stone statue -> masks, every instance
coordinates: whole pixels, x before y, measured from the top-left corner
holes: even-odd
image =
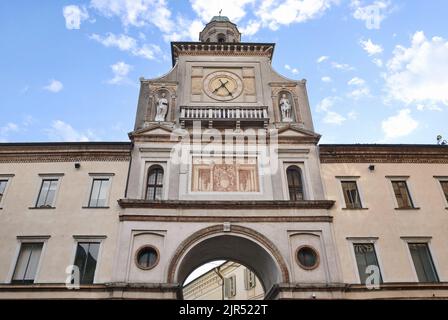
[[[280,103],[281,114],[282,118],[282,122],[292,122],[291,113],[291,104],[289,100],[286,95],[287,94],[282,94],[282,96],[279,103]]]
[[[157,108],[156,112],[155,121],[160,122],[166,121],[165,120],[168,109],[168,100],[164,97],[167,96],[163,92],[161,98],[158,99],[157,104]]]

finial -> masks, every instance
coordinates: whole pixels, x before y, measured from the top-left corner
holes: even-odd
[[[221,17],[222,9],[220,9],[219,13],[219,17],[220,15]]]

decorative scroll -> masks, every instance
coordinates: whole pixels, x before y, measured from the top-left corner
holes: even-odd
[[[229,159],[214,157],[216,158],[198,158],[193,158],[192,191],[197,192],[259,192],[259,187],[257,161],[255,158],[237,158]]]

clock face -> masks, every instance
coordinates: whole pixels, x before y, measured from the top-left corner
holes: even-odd
[[[216,100],[226,101],[233,100],[241,94],[243,87],[241,79],[235,74],[227,71],[221,71],[217,72],[214,72],[208,75],[204,80],[204,90],[208,96]]]

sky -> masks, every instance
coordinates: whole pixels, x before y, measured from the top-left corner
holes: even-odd
[[[448,25],[446,18],[448,0],[148,0],[72,0],[68,1],[32,0],[0,1],[0,142],[81,141],[127,141],[134,124],[139,88],[139,77],[154,78],[169,72],[171,65],[170,41],[197,41],[199,32],[219,10],[237,24],[245,42],[276,42],[272,65],[275,70],[291,79],[306,79],[315,130],[322,135],[321,143],[402,143],[435,144],[437,134],[448,138]]]

